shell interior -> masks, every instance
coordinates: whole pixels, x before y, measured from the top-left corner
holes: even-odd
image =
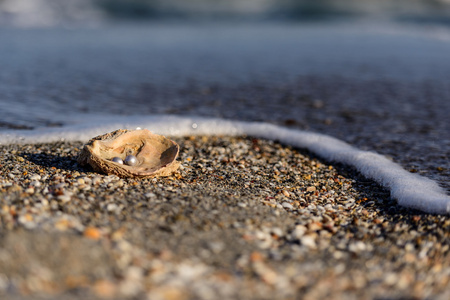
[[[177,170],[180,164],[176,161],[179,151],[179,145],[173,141],[161,135],[155,134],[146,129],[140,130],[126,130],[120,129],[91,139],[83,148],[78,158],[78,162],[82,165],[90,164],[95,171],[110,174],[114,174],[123,177],[167,176]],[[134,155],[137,159],[137,163],[133,166],[119,164],[112,161],[113,157],[118,157],[124,160],[127,155]]]

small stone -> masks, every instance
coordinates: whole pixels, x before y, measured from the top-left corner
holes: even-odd
[[[133,296],[138,294],[142,287],[141,285],[143,274],[143,272],[141,268],[134,266],[132,266],[127,269],[124,275],[124,280],[121,284],[119,288],[120,289],[120,293],[126,296]]]
[[[292,210],[295,208],[292,206],[293,205],[287,202],[283,202],[282,205],[282,207],[286,209]]]
[[[118,206],[117,205],[113,203],[109,203],[106,208],[108,212],[116,211],[118,208]]]
[[[316,187],[315,186],[311,186],[307,188],[306,191],[308,192],[312,192],[316,191]]]
[[[33,187],[31,187],[26,189],[25,188],[25,193],[32,194],[34,194],[35,190]]]
[[[333,252],[333,257],[338,260],[342,259],[344,257],[344,253],[341,251],[337,250]]]
[[[71,199],[71,195],[67,194],[62,194],[64,195],[58,195],[56,198],[60,201],[64,203],[69,202]]]
[[[350,252],[357,253],[361,252],[365,250],[366,250],[366,245],[365,243],[361,241],[356,241],[358,242],[351,243],[348,248]]]
[[[117,292],[117,289],[116,284],[108,280],[100,280],[96,282],[95,282],[93,287],[95,295],[101,298],[111,298],[115,296]]]
[[[55,223],[55,226],[54,226],[57,230],[64,231],[68,229],[70,224],[69,225],[69,220],[68,220],[64,218],[63,218],[59,220]]]
[[[41,182],[39,181],[32,181],[30,184],[31,186],[36,187],[40,187],[41,186]]]
[[[307,226],[310,231],[316,231],[321,230],[323,226],[322,223],[318,222],[311,222],[313,223],[309,223]]]
[[[34,174],[30,176],[29,179],[33,181],[34,180],[41,180],[41,176],[37,174]]]
[[[314,237],[310,235],[306,235],[306,236],[301,237],[300,241],[302,245],[303,245],[311,249],[316,249],[317,247]]]
[[[290,193],[286,190],[283,190],[281,191],[284,196],[289,197],[290,197]]]
[[[13,184],[9,186],[7,190],[7,191],[11,193],[18,192],[22,192],[23,190],[24,189],[20,186],[15,184]]]
[[[273,236],[274,235],[278,237],[282,237],[284,234],[283,235],[283,231],[282,229],[278,227],[273,227],[275,228],[271,228],[271,230],[270,230]]]
[[[307,228],[305,226],[301,225],[297,225],[293,231],[291,232],[291,236],[293,239],[300,240],[302,236],[303,237],[307,230]]]
[[[24,223],[25,223],[33,221],[33,216],[30,214],[25,214],[20,216],[19,215],[18,221],[23,224]]]
[[[95,185],[99,184],[101,182],[102,178],[99,176],[94,176],[92,179],[92,184]]]
[[[87,227],[84,231],[83,235],[87,238],[95,240],[97,240],[101,238],[101,233],[99,229],[94,227]]]
[[[384,277],[384,283],[390,286],[394,286],[397,282],[398,280],[398,276],[394,273],[391,272],[391,273],[386,274]]]
[[[65,187],[67,185],[63,182],[61,183],[60,183],[56,185],[55,184],[55,189],[61,189]]]

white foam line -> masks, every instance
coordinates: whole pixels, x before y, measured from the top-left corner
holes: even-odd
[[[86,122],[59,128],[29,131],[9,131],[0,135],[0,144],[23,143],[43,143],[59,141],[63,139],[69,141],[85,141],[94,136],[120,128],[147,128],[156,133],[173,136],[200,135],[246,135],[273,140],[277,140],[284,144],[306,149],[328,160],[342,163],[353,167],[366,177],[374,180],[391,191],[391,196],[397,200],[399,205],[420,210],[428,213],[445,214],[450,214],[450,198],[442,188],[435,182],[427,178],[407,172],[402,167],[379,154],[372,152],[360,150],[342,141],[330,136],[299,130],[293,130],[271,124],[234,121],[210,118],[173,116],[116,117],[106,116],[102,119],[97,117],[95,122]]]

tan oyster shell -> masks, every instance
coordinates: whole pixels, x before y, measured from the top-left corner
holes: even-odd
[[[78,162],[83,166],[89,164],[95,171],[110,174],[114,174],[123,177],[137,177],[168,176],[177,170],[180,164],[176,161],[179,151],[179,145],[173,141],[161,135],[155,134],[146,129],[140,130],[128,130],[120,129],[109,133],[92,138],[83,148],[78,158]],[[113,157],[120,157],[123,161],[127,155],[132,155],[136,156],[138,163],[133,166],[123,165],[110,161]]]

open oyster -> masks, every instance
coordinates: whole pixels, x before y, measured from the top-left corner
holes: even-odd
[[[120,129],[109,133],[92,138],[83,148],[78,158],[78,163],[82,165],[90,164],[95,171],[110,174],[114,174],[123,177],[139,177],[162,176],[168,176],[178,169],[180,163],[176,161],[179,150],[179,145],[173,141],[161,135],[155,134],[146,129],[140,130],[128,130]],[[113,158],[119,158],[123,160],[130,155],[136,156],[137,161],[133,166],[117,163],[112,161]]]

